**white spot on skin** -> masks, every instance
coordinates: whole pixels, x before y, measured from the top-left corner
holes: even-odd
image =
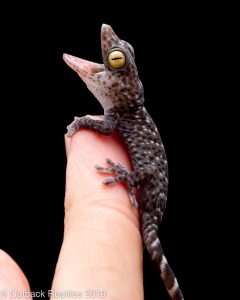
[[[156,256],[157,258],[158,252],[157,251],[153,251],[151,258],[153,260],[155,260]]]
[[[160,243],[158,239],[156,239],[152,242],[151,247],[153,249],[160,245]]]
[[[156,234],[155,230],[153,230],[149,232],[148,235],[149,238],[153,236],[155,234]]]
[[[151,123],[151,120],[148,118],[146,118],[145,122],[149,124]]]
[[[173,296],[175,292],[179,287],[176,277],[174,280],[174,284],[172,288],[169,290],[168,291],[171,297]]]
[[[157,192],[155,191],[157,190],[153,190],[152,192],[152,196],[155,196]]]
[[[166,257],[163,255],[162,260],[160,264],[160,269],[161,271],[164,270],[165,267],[167,263]]]
[[[96,116],[90,115],[86,115],[85,117],[95,120],[103,120],[104,118],[104,116],[102,115]]]

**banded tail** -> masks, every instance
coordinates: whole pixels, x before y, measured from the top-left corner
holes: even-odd
[[[158,232],[156,224],[152,223],[149,213],[147,219],[145,214],[143,214],[143,240],[149,254],[152,260],[156,263],[158,268],[160,272],[160,275],[170,296],[172,300],[184,300],[183,294],[180,289],[175,275],[167,261],[167,260],[163,252],[161,244],[157,234]]]
[[[176,277],[167,261],[166,257],[165,256],[162,251],[160,265],[159,263],[160,274],[163,281],[172,300],[184,300],[183,295],[179,287]]]

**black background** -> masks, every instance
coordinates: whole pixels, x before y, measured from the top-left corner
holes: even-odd
[[[2,192],[0,230],[0,247],[9,253],[18,263],[28,278],[33,291],[50,289],[56,262],[62,241],[63,227],[63,211],[66,161],[63,136],[66,127],[75,115],[101,114],[102,110],[96,99],[92,96],[80,79],[61,59],[64,52],[101,63],[100,32],[101,24],[106,23],[111,25],[119,37],[131,43],[135,49],[136,61],[145,92],[146,106],[159,128],[168,156],[170,177],[169,198],[166,212],[160,228],[159,233],[166,255],[178,278],[186,299],[196,299],[205,293],[207,282],[197,280],[205,269],[204,252],[209,251],[203,241],[207,219],[204,212],[210,194],[207,190],[212,184],[209,174],[214,157],[208,142],[214,140],[215,125],[212,118],[216,111],[214,95],[214,78],[216,53],[214,45],[218,30],[217,24],[213,23],[208,12],[197,7],[171,6],[158,8],[140,5],[134,9],[124,9],[121,4],[117,13],[115,9],[107,13],[104,8],[100,11],[95,7],[95,13],[89,8],[69,6],[63,6],[61,11],[45,8],[37,19],[35,14],[29,13],[24,21],[23,15],[19,21],[11,23],[11,29],[5,23],[2,63],[2,106],[1,110],[2,132]],[[168,299],[155,268],[145,252],[144,256],[145,300]]]

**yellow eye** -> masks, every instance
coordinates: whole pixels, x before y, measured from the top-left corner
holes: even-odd
[[[108,56],[108,62],[111,67],[114,68],[118,69],[119,68],[123,67],[125,63],[126,59],[125,60],[125,55],[123,54],[124,53],[118,50],[116,50],[111,52],[110,52]]]

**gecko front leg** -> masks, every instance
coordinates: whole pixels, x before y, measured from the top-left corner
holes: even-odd
[[[97,120],[93,117],[89,115],[87,115],[83,117],[75,117],[73,122],[68,126],[67,127],[68,131],[66,135],[70,137],[76,132],[80,129],[89,129],[104,135],[108,135],[112,133],[115,129],[117,125],[118,120],[118,116],[115,114],[107,114],[104,116],[99,116],[103,119],[101,120]]]

